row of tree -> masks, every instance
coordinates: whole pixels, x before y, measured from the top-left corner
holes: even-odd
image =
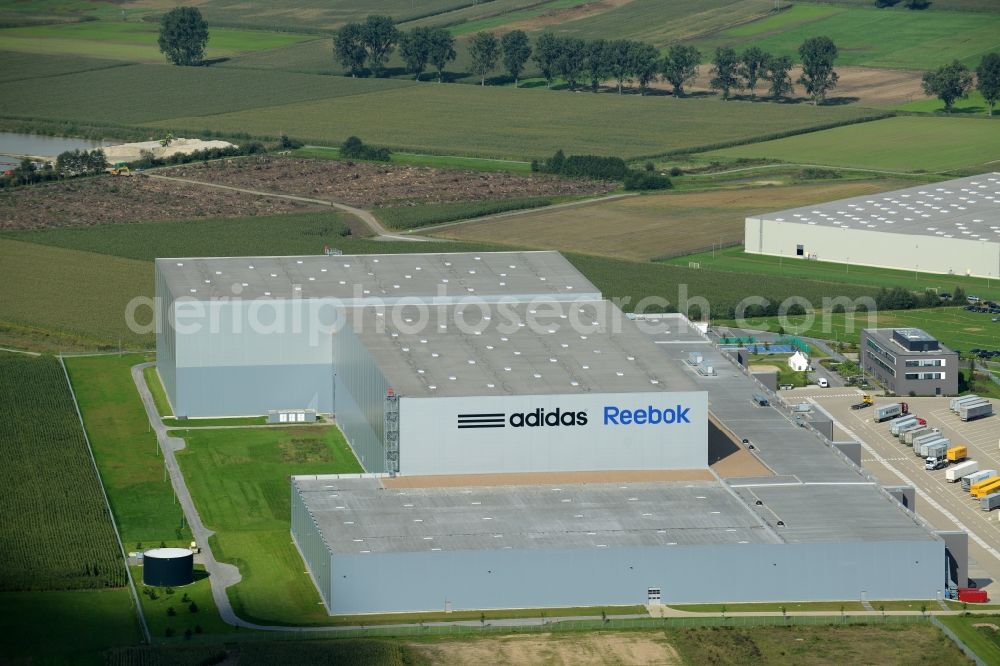
[[[1000,98],[1000,54],[994,52],[985,55],[976,69],[974,82],[972,70],[958,60],[923,74],[922,84],[925,95],[938,97],[944,104],[946,112],[950,112],[957,100],[967,98],[974,85],[981,94],[987,105],[988,115],[992,115],[994,107]]]
[[[693,46],[675,45],[663,57],[653,45],[633,40],[586,40],[543,33],[532,44],[524,30],[512,30],[500,37],[485,31],[473,35],[469,47],[472,71],[484,86],[488,76],[502,68],[517,84],[529,61],[533,60],[549,86],[559,76],[574,90],[584,85],[596,92],[603,81],[614,80],[618,92],[622,93],[626,82],[635,81],[641,94],[645,94],[652,82],[661,79],[670,85],[675,96],[683,96],[685,87],[696,78],[703,55]],[[352,76],[363,75],[367,69],[377,76],[384,73],[387,61],[397,45],[407,70],[418,79],[431,65],[441,82],[445,67],[456,58],[454,39],[445,28],[420,27],[404,32],[398,30],[390,16],[369,16],[363,23],[347,23],[334,35],[334,50],[337,59]],[[790,74],[794,64],[789,56],[776,56],[752,46],[740,54],[729,48],[717,48],[713,62],[711,86],[727,100],[735,90],[748,90],[754,96],[760,81],[769,82],[769,95],[775,99],[790,95],[794,89]],[[838,49],[828,37],[815,37],[805,41],[799,49],[803,72],[798,81],[815,102],[823,101],[827,92],[836,85],[837,75],[833,68]]]

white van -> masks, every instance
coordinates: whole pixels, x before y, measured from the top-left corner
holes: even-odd
[[[826,377],[821,377],[817,379],[817,385],[822,388],[829,388],[829,383]]]

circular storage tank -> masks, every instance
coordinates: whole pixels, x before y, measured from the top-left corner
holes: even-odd
[[[193,580],[193,554],[190,550],[181,548],[158,548],[145,551],[143,559],[143,583],[150,586],[163,587],[175,587],[191,584]]]

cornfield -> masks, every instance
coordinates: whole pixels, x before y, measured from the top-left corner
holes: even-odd
[[[0,444],[4,462],[0,467],[0,550],[0,590],[80,589],[123,586],[126,582],[126,574],[112,524],[61,366],[53,357],[36,358],[0,352]]]
[[[396,643],[380,640],[348,639],[344,640],[298,640],[242,642],[237,650],[219,644],[207,645],[136,647],[123,648],[110,651],[105,654],[105,663],[109,666],[195,666],[208,663],[229,663],[241,666],[271,666],[275,664],[294,664],[370,666],[401,666],[406,663],[404,647]]]

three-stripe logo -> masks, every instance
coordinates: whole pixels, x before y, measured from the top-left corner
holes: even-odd
[[[458,414],[458,428],[501,428],[506,426],[506,417],[505,413],[472,413],[468,414]]]

